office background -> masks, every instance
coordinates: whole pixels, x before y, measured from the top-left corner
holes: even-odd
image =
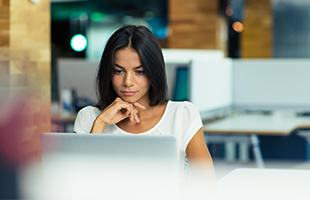
[[[36,131],[34,138],[42,132],[51,130],[51,120],[49,106],[53,100],[59,100],[59,94],[57,82],[56,62],[57,58],[87,58],[87,54],[94,59],[98,59],[108,36],[117,27],[127,24],[143,24],[149,26],[158,37],[163,48],[196,49],[215,49],[222,50],[227,57],[236,58],[309,58],[309,51],[309,12],[310,6],[308,1],[304,0],[291,1],[287,0],[266,0],[258,2],[253,0],[244,1],[240,0],[197,1],[178,1],[174,0],[166,1],[116,1],[112,3],[108,1],[80,1],[42,0],[37,3],[25,0],[18,4],[14,1],[6,0],[1,2],[1,53],[1,100],[7,96],[24,92],[36,103],[30,115],[34,118],[40,118],[40,123],[34,120],[29,122]],[[74,52],[70,46],[70,39],[74,33],[87,33],[87,30],[90,35],[88,48],[82,52]],[[33,157],[40,157],[38,151],[38,140],[34,139]],[[235,21],[239,21],[244,25],[238,28],[232,26]],[[101,34],[100,38],[96,40],[97,28]]]
[[[223,51],[225,56],[236,59],[243,58],[309,58],[309,26],[306,22],[310,17],[307,11],[310,9],[310,3],[306,1],[271,0],[258,2],[241,0],[224,0],[208,2],[198,1],[189,2],[181,1],[125,1],[119,0],[113,3],[106,1],[53,2],[51,6],[52,26],[52,53],[54,60],[52,67],[52,100],[59,101],[59,83],[57,73],[56,59],[59,57],[64,58],[83,58],[96,62],[100,59],[105,43],[116,28],[128,24],[147,25],[159,39],[162,48],[201,49],[218,49]],[[273,136],[260,136],[262,149],[264,157],[268,159],[305,159],[309,158],[307,143],[301,138],[294,134],[285,137]],[[81,52],[74,51],[70,46],[69,40],[77,33],[83,33],[89,42],[87,48]],[[223,146],[218,144],[214,145],[210,144],[211,153],[216,157],[224,157]],[[90,102],[83,98],[81,106]],[[286,148],[290,146],[297,146],[300,148]],[[239,21],[241,28],[236,25]],[[90,97],[93,101],[95,97]]]
[[[162,47],[176,49],[211,49],[222,50],[226,57],[237,59],[248,58],[310,58],[310,26],[308,22],[310,17],[310,2],[306,0],[220,0],[213,1],[195,0],[190,1],[180,0],[127,1],[123,0],[112,1],[104,0],[42,0],[38,1],[22,0],[1,0],[0,5],[0,83],[1,121],[11,115],[5,115],[4,108],[20,108],[20,111],[10,112],[20,117],[23,122],[19,127],[13,122],[0,124],[1,139],[1,158],[9,163],[2,166],[7,171],[14,173],[14,167],[30,160],[40,160],[39,134],[52,131],[51,108],[52,101],[60,101],[58,88],[57,65],[57,58],[85,58],[95,60],[99,58],[107,38],[117,27],[127,24],[142,24],[150,27],[159,40]],[[307,143],[301,138],[293,134],[285,137],[273,136],[260,137],[263,157],[273,159],[296,159],[301,160],[310,159],[307,155]],[[81,33],[86,35],[88,40],[88,47],[82,52],[74,52],[70,46],[70,40],[74,33]],[[211,152],[220,157],[224,155],[221,146],[210,146]],[[14,98],[22,94],[27,100],[11,101],[9,97]],[[9,159],[6,152],[12,152]],[[12,105],[14,102],[25,106]],[[2,130],[13,130],[8,133]],[[20,138],[15,141],[9,138]],[[12,125],[17,129],[9,129]],[[17,184],[13,180],[12,185]],[[17,191],[11,191],[13,195]],[[8,143],[12,145],[2,145]]]

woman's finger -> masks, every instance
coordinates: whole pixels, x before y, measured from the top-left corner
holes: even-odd
[[[138,123],[140,123],[140,121],[137,115],[135,117],[135,121]]]
[[[138,102],[136,102],[132,104],[136,107],[139,107],[141,109],[145,109],[145,106],[144,106]]]
[[[131,117],[132,121],[135,121],[136,115],[133,105],[131,105]]]
[[[109,105],[106,109],[111,117],[109,117],[111,121],[111,123],[118,123],[115,121],[118,121],[124,119],[128,117],[130,121],[134,121],[138,123],[140,122],[140,120],[137,114],[138,113],[138,109],[135,108],[145,109],[145,107],[141,104],[139,102],[131,103],[126,102],[121,99],[122,98],[117,97],[114,101],[114,102]],[[117,116],[118,114],[118,118]]]
[[[132,121],[132,107],[131,109],[132,105],[128,104],[126,104],[126,110],[127,108],[126,114],[129,118],[130,121]]]
[[[137,116],[138,111],[133,104],[130,104],[129,108],[130,110],[130,121],[136,121],[138,124],[140,121],[138,115]],[[142,105],[138,103],[140,106]],[[144,106],[143,107],[144,109]]]
[[[134,119],[138,124],[140,122],[139,118],[137,112],[138,114],[138,111],[135,107],[134,110],[135,115]]]

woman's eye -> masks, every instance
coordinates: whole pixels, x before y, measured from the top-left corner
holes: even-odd
[[[145,71],[141,70],[137,71],[136,70],[136,74],[140,75],[144,75],[145,73]]]
[[[115,73],[116,74],[122,74],[123,72],[123,70],[117,70],[116,68]]]

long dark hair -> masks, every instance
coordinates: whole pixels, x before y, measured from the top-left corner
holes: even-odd
[[[138,53],[146,75],[150,83],[149,94],[150,106],[154,106],[167,101],[167,85],[165,67],[162,51],[157,39],[149,29],[143,26],[138,26],[128,25],[130,26],[125,26],[117,30],[110,38],[107,43],[102,56],[96,78],[97,96],[99,100],[96,106],[97,107],[102,110],[113,102],[118,95],[114,90],[112,84],[112,80],[115,70],[114,56],[116,51],[127,47],[131,47]]]

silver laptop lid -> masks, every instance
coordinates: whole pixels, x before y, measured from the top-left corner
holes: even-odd
[[[178,183],[178,159],[176,139],[174,136],[127,135],[97,134],[52,133],[42,133],[40,138],[42,158],[43,176],[46,188],[47,196],[61,198],[98,198],[106,197],[115,199],[122,198],[126,195],[138,195],[142,198],[152,195],[157,197],[170,196],[176,194]]]

